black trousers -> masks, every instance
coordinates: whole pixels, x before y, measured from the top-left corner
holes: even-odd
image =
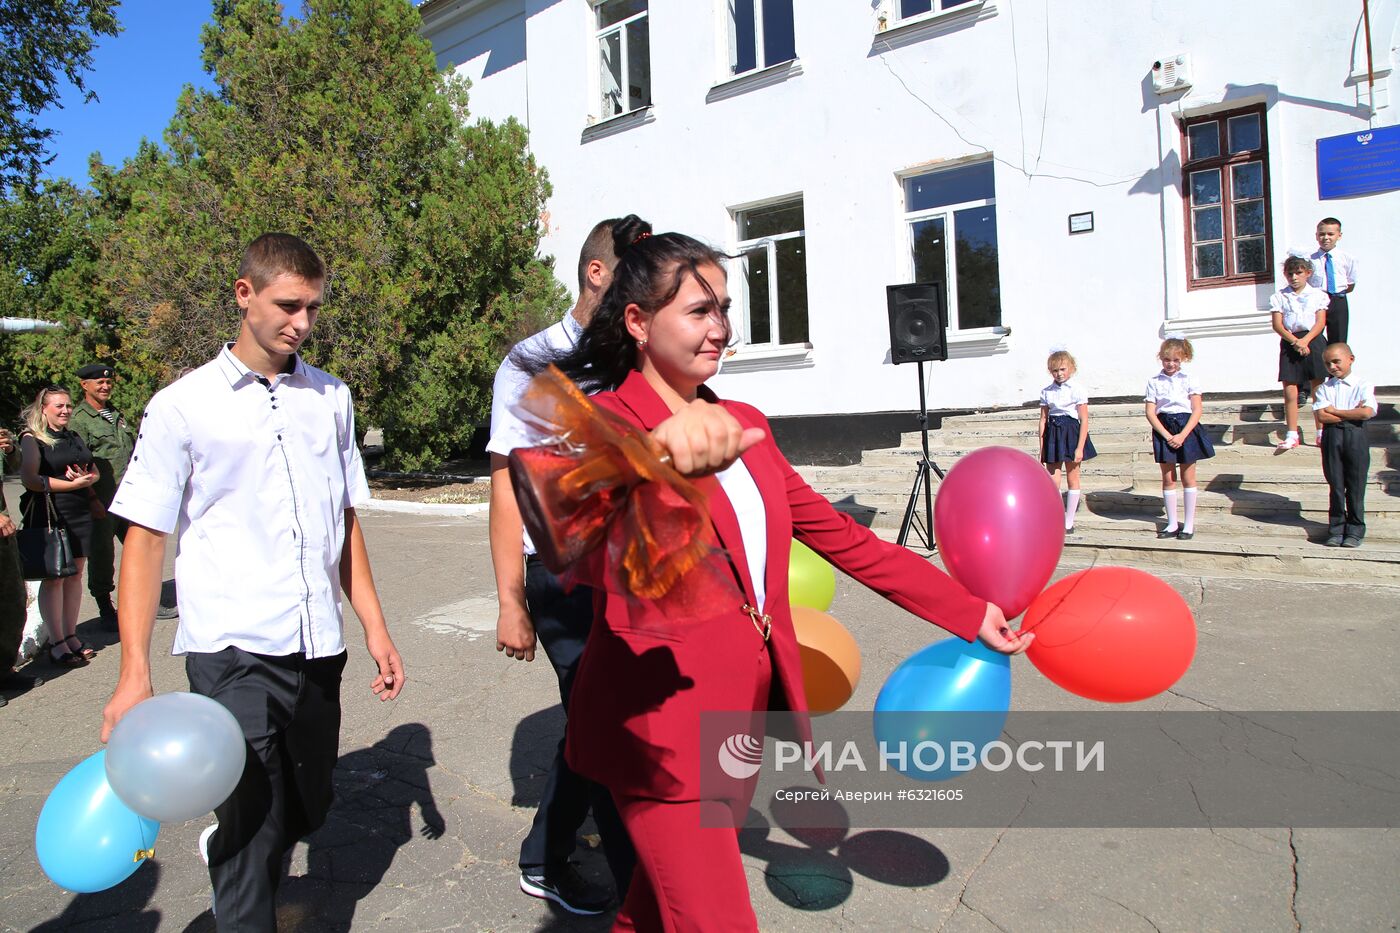
[[[219,827],[209,842],[209,871],[214,890],[215,920],[220,933],[276,931],[275,900],[285,854],[298,840],[322,825],[332,801],[332,772],[337,759],[340,724],[340,685],[347,654],[311,660],[300,654],[281,656],[258,655],[232,646],[216,653],[187,653],[186,670],[192,691],[215,699],[232,712],[242,728],[247,744],[245,770],[234,792],[214,812]]]
[[[1328,424],[1323,433],[1322,457],[1324,474],[1329,485],[1329,535],[1362,538],[1365,534],[1364,508],[1365,490],[1369,468],[1370,458],[1364,422],[1347,420],[1337,424]]]
[[[610,793],[603,787],[575,773],[565,761],[565,739],[561,736],[530,832],[522,842],[519,864],[522,870],[535,875],[564,864],[575,850],[578,831],[591,806],[619,898],[625,898],[636,862],[636,855]],[[590,632],[593,617],[592,590],[579,586],[566,594],[560,582],[538,559],[532,557],[526,561],[526,602],[540,642],[557,676],[562,706],[567,717],[574,678]]]
[[[1347,293],[1329,294],[1330,302],[1326,312],[1326,323],[1325,330],[1327,343],[1346,342],[1348,338],[1349,309]]]

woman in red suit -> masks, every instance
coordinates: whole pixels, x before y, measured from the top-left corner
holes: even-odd
[[[802,739],[811,738],[787,588],[789,546],[794,536],[852,577],[908,611],[964,639],[978,639],[1007,655],[1023,652],[1033,636],[1010,631],[999,608],[975,597],[923,559],[878,537],[837,511],[798,476],[772,441],[765,417],[750,405],[718,399],[703,383],[715,374],[731,334],[723,255],[683,234],[665,234],[639,239],[622,255],[610,289],[574,351],[555,363],[602,406],[652,434],[706,497],[714,530],[737,583],[733,593],[717,592],[696,617],[679,624],[656,604],[597,591],[592,631],[573,688],[566,754],[573,769],[609,788],[637,851],[639,866],[616,922],[618,930],[756,930],[735,828],[702,827],[702,809],[722,804],[701,799],[701,755],[700,738],[701,711],[785,709],[794,711]]]

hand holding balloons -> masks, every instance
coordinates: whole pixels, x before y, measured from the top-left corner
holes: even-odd
[[[131,708],[111,732],[106,757],[106,778],[124,803],[139,814],[161,822],[182,821],[208,814],[231,794],[243,772],[247,746],[239,723],[226,708],[214,700],[197,694],[176,692],[158,695]]]

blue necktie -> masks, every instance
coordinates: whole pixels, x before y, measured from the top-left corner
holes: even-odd
[[[1330,294],[1335,294],[1337,290],[1336,287],[1332,255],[1329,252],[1325,254],[1324,264],[1325,268],[1325,279],[1326,291]]]

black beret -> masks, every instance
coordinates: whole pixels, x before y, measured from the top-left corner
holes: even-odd
[[[103,364],[94,363],[84,366],[77,371],[76,375],[81,380],[109,378],[114,378],[114,370],[110,367]]]

